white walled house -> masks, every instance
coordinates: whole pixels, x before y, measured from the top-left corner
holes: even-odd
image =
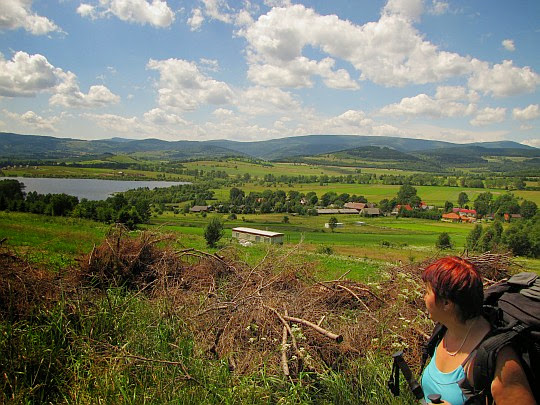
[[[282,244],[284,235],[283,233],[255,229],[253,228],[238,227],[232,229],[232,237],[237,239],[240,241],[247,241],[255,243]]]

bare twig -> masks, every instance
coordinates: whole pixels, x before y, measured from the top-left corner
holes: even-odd
[[[335,334],[324,329],[316,324],[300,318],[293,317],[287,316],[282,317],[286,320],[303,324],[312,328],[316,331],[325,336],[331,339],[337,341],[335,342],[340,343],[343,341],[343,337],[344,336]]]
[[[336,286],[348,292],[356,298],[364,307],[368,312],[371,312],[370,308],[368,307],[358,295],[348,288],[342,285],[339,284]]]
[[[288,366],[287,351],[287,339],[288,333],[287,328],[284,324],[282,334],[281,356],[281,363],[283,372],[285,376],[289,376],[290,375],[290,371]],[[287,314],[287,312],[285,309],[285,314]]]

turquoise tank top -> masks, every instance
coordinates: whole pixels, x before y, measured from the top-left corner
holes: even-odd
[[[467,357],[464,362],[451,372],[444,373],[439,370],[436,365],[436,350],[431,360],[422,375],[421,383],[424,393],[426,402],[430,403],[427,397],[431,394],[440,394],[442,399],[454,405],[463,405],[471,394],[465,371],[463,366],[470,360],[472,353]]]

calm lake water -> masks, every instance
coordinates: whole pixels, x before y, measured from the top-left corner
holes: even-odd
[[[104,200],[116,192],[120,192],[143,187],[148,187],[150,190],[158,187],[169,187],[174,185],[187,184],[192,184],[188,182],[152,181],[131,181],[111,180],[89,179],[53,178],[38,178],[16,177],[0,177],[0,180],[7,179],[15,179],[25,184],[24,192],[30,192],[35,191],[40,194],[57,194],[64,193],[69,195],[76,196],[80,199],[85,198],[91,200]]]

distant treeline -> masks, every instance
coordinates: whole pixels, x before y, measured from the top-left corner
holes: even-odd
[[[39,194],[35,192],[24,193],[24,184],[16,180],[1,180],[0,185],[0,210],[4,210],[33,213],[54,216],[69,216],[88,219],[108,223],[116,222],[125,224],[128,228],[133,229],[137,224],[147,222],[150,217],[150,203],[141,198],[129,199],[120,193],[101,201],[94,201],[83,199],[79,201],[77,197],[64,194]]]

